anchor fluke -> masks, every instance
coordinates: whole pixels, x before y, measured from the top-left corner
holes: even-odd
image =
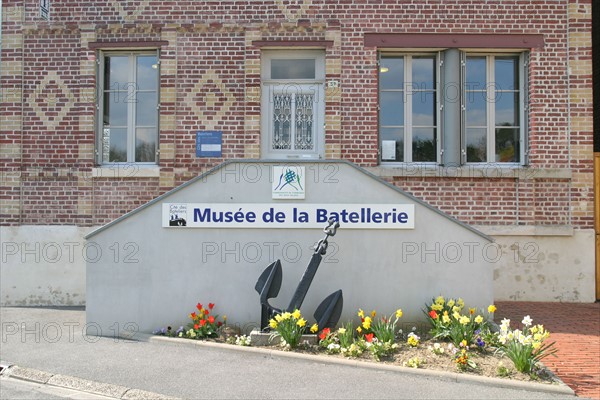
[[[343,309],[343,299],[342,290],[338,290],[330,295],[324,300],[320,304],[315,311],[314,316],[320,330],[326,328],[334,329],[339,320]]]

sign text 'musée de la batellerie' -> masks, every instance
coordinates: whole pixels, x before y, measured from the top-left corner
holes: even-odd
[[[205,204],[183,203],[163,203],[163,227],[229,228],[319,228],[330,219],[334,219],[342,223],[345,229],[414,229],[414,204],[373,204],[369,205],[359,204],[259,204],[255,203],[241,204]]]

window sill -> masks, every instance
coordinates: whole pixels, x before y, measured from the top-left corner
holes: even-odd
[[[125,178],[129,179],[136,178],[149,178],[160,177],[160,167],[156,165],[147,165],[125,164],[117,164],[113,165],[109,165],[98,167],[92,169],[92,178],[106,178],[121,179]]]
[[[536,179],[572,179],[572,170],[567,168],[535,168],[512,165],[486,164],[466,165],[458,167],[418,163],[408,163],[406,164],[382,165],[374,167],[365,167],[368,171],[379,177],[419,177],[488,179],[493,178]]]

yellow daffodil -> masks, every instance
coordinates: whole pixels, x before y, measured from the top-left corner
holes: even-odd
[[[269,326],[273,329],[276,329],[278,325],[278,323],[275,319],[271,319],[269,322]]]
[[[364,318],[364,311],[361,309],[359,309],[358,314],[359,317]]]
[[[401,318],[403,314],[402,310],[401,309],[397,309],[395,314],[396,316],[396,318]]]
[[[339,328],[338,331],[339,334],[343,334],[346,333],[346,329],[344,328]]]
[[[362,329],[359,325],[356,329],[359,334],[362,333]]]
[[[286,312],[282,314],[282,319],[285,320],[290,319],[292,315],[290,312]]]
[[[363,328],[368,330],[369,328],[370,330],[372,320],[371,318],[367,316],[364,320],[362,324]]]
[[[281,322],[283,319],[281,314],[276,314],[278,315],[274,315],[276,316],[274,317],[277,322]]]
[[[297,309],[292,313],[292,317],[297,320],[301,318],[301,312]]]
[[[450,320],[451,322],[450,317],[446,314],[442,316],[442,320],[444,324],[446,324],[450,322]]]
[[[453,314],[453,318],[457,320],[458,320],[462,317],[461,316],[458,312],[454,312]]]
[[[476,309],[474,308],[469,308],[469,313],[472,315],[474,315],[476,311]]]
[[[456,306],[452,307],[453,314],[454,313],[459,313],[461,310],[461,308],[457,306]]]
[[[465,307],[464,306],[464,302],[462,298],[459,298],[457,301],[457,305],[461,308]]]
[[[316,323],[312,325],[310,329],[311,333],[316,333],[318,330],[318,326]]]
[[[461,316],[459,320],[460,324],[465,325],[466,325],[470,322],[470,318],[466,316]]]
[[[443,308],[443,306],[439,304],[432,304],[431,307],[431,309],[437,311],[441,311]]]
[[[301,318],[297,320],[296,324],[300,327],[304,327],[306,324],[306,320],[303,318]]]
[[[477,315],[474,320],[475,322],[479,324],[483,322],[483,317],[481,315]]]
[[[441,296],[438,296],[435,300],[435,304],[441,305],[443,306],[445,302],[444,297],[440,295]]]
[[[455,305],[455,301],[454,299],[450,299],[447,303],[448,307],[454,307]]]
[[[488,311],[488,313],[495,313],[496,309],[497,309],[495,305],[491,304],[493,305],[489,305],[487,309]]]
[[[376,314],[376,310],[372,310],[371,315],[372,318],[376,318],[375,317],[377,313]]]

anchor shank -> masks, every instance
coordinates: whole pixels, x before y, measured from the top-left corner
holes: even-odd
[[[319,266],[322,259],[322,255],[318,253],[314,253],[312,256],[308,266],[303,275],[293,296],[287,309],[290,312],[296,309],[300,308]]]

